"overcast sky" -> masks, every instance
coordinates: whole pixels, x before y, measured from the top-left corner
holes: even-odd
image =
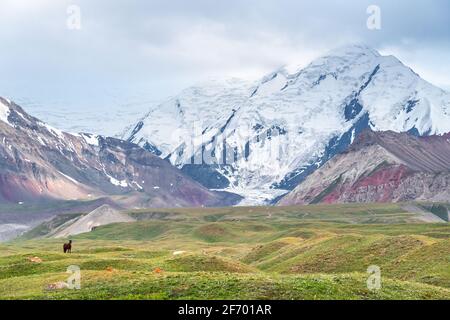
[[[283,65],[305,65],[314,58],[339,45],[355,42],[367,43],[383,53],[395,55],[427,80],[442,87],[450,89],[450,1],[444,0],[387,1],[373,0],[309,1],[289,0],[166,0],[162,1],[114,0],[0,0],[0,94],[20,102],[39,114],[70,108],[76,112],[87,110],[116,110],[128,106],[133,113],[145,109],[153,101],[159,101],[191,84],[210,78],[231,76],[249,78],[258,78]],[[366,27],[367,7],[373,3],[381,8],[381,30],[370,30]],[[81,30],[71,30],[67,26],[67,7],[75,4],[81,9]]]

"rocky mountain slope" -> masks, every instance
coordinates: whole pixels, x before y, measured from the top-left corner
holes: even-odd
[[[375,50],[363,45],[352,45],[337,49],[311,63],[305,68],[291,72],[285,69],[277,70],[255,83],[232,80],[221,82],[213,82],[189,88],[158,106],[152,107],[148,113],[125,131],[121,137],[138,144],[162,158],[166,159],[209,188],[227,189],[247,197],[249,203],[261,203],[292,189],[335,155],[345,150],[353,141],[354,137],[367,128],[377,131],[411,132],[416,135],[430,135],[450,132],[450,93],[440,89],[427,82],[393,56],[382,56]],[[202,165],[192,165],[193,161]]]
[[[136,220],[124,213],[122,213],[107,205],[104,205],[91,212],[86,215],[77,217],[72,220],[68,221],[59,227],[53,234],[49,235],[55,238],[64,238],[70,236],[92,231],[97,227],[114,223],[131,222]]]
[[[8,100],[0,98],[0,202],[21,204],[32,202],[42,202],[56,200],[92,199],[100,197],[127,195],[119,204],[124,207],[204,206],[226,205],[234,202],[236,198],[227,194],[210,191],[188,177],[165,161],[132,143],[113,138],[84,134],[70,134],[51,127],[26,113],[21,107]]]
[[[297,187],[279,201],[279,205],[323,203],[374,202],[403,202],[415,200],[424,201],[449,202],[450,196],[450,134],[419,137],[407,133],[383,132],[375,132],[367,130],[358,137],[346,152],[336,156],[309,176]]]

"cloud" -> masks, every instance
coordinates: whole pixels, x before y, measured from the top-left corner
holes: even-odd
[[[215,1],[205,0],[154,0],[150,1],[68,0],[55,1],[47,0],[3,0],[0,4],[2,15],[0,22],[0,69],[9,76],[0,77],[0,94],[31,99],[56,107],[69,104],[81,109],[119,105],[137,96],[145,100],[162,99],[166,96],[177,93],[183,87],[210,77],[259,77],[285,64],[304,65],[319,55],[337,46],[351,42],[365,42],[387,54],[394,54],[430,81],[443,86],[450,86],[450,81],[446,75],[450,70],[450,31],[448,27],[450,3],[444,0],[411,1],[365,0],[342,1],[242,0]],[[367,8],[371,3],[381,7],[382,27],[378,32],[366,28]],[[78,5],[81,10],[81,31],[68,30],[66,26],[67,14],[66,10],[69,5]]]

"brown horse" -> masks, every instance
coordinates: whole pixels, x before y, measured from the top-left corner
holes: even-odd
[[[72,240],[69,240],[69,242],[64,244],[63,247],[64,254],[65,253],[71,253],[72,244]]]

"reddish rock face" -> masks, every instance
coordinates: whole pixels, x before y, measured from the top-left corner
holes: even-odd
[[[365,131],[359,136],[346,152],[337,156],[315,172],[280,201],[279,205],[286,205],[316,203],[376,202],[408,201],[415,200],[446,201],[450,200],[450,135],[421,137],[417,137],[405,133]]]
[[[237,197],[208,190],[184,175],[181,171],[171,165],[134,144],[113,138],[83,134],[71,134],[59,131],[26,114],[24,110],[15,104],[0,98],[2,109],[7,111],[4,120],[0,119],[0,202],[49,201],[54,200],[93,199],[97,197],[128,195],[122,198],[121,205],[128,207],[213,206],[230,204],[237,200]]]
[[[408,168],[403,165],[396,166],[394,165],[382,170],[378,170],[368,177],[364,177],[358,180],[353,184],[344,184],[324,198],[322,202],[331,204],[332,203],[341,202],[342,198],[341,195],[345,192],[345,199],[349,202],[361,202],[365,198],[371,202],[388,202],[392,201],[393,192],[399,187],[408,174]]]

